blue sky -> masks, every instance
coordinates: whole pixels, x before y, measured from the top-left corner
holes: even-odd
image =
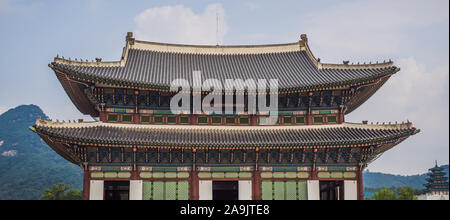
[[[441,163],[448,163],[449,159],[449,5],[448,0],[333,0],[311,1],[285,0],[274,1],[262,0],[204,0],[186,1],[164,0],[157,1],[81,0],[76,1],[56,0],[0,0],[0,83],[0,113],[21,104],[38,104],[52,119],[71,120],[83,117],[71,103],[48,65],[57,54],[67,57],[89,59],[100,57],[104,60],[116,60],[120,58],[126,32],[133,31],[138,39],[178,43],[213,44],[254,44],[298,42],[301,33],[308,34],[309,42],[314,54],[325,62],[340,63],[344,60],[355,62],[373,62],[392,59],[402,70],[365,104],[347,117],[347,121],[358,122],[365,120],[376,122],[412,121],[422,132],[388,152],[369,166],[369,170],[402,174],[413,174],[423,172],[437,160]],[[219,13],[219,26],[217,35],[216,17]]]

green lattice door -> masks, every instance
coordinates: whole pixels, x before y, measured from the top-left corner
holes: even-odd
[[[165,181],[167,182],[159,181],[143,181],[143,200],[189,200],[189,185],[188,181]]]
[[[261,186],[262,190],[262,199],[265,200],[307,200],[307,186],[306,181],[263,181]]]

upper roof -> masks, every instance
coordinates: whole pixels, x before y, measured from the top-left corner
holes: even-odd
[[[201,70],[203,79],[217,79],[223,82],[227,79],[278,79],[280,90],[296,90],[335,87],[365,82],[393,74],[399,70],[391,61],[374,64],[324,64],[314,57],[307,44],[308,40],[305,34],[299,42],[288,44],[249,46],[202,46],[167,44],[139,41],[134,39],[129,32],[121,61],[114,62],[103,62],[99,59],[95,62],[75,61],[57,57],[49,66],[55,70],[63,72],[74,78],[96,83],[106,84],[114,86],[125,86],[141,88],[169,89],[172,81],[179,78],[186,79],[192,82],[192,72]]]

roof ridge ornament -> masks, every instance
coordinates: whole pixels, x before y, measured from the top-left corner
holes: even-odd
[[[135,38],[133,36],[133,32],[127,32],[126,38],[126,42],[130,44],[130,45],[134,45],[135,43]]]

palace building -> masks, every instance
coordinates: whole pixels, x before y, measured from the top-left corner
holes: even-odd
[[[366,166],[385,152],[420,131],[409,122],[401,123],[347,123],[345,117],[369,99],[388,79],[400,70],[391,61],[371,64],[351,64],[345,60],[342,64],[325,64],[313,55],[308,45],[307,35],[302,35],[298,42],[290,44],[251,46],[201,46],[166,44],[135,40],[132,33],[128,33],[121,60],[116,62],[105,62],[98,58],[92,62],[56,57],[49,67],[53,70],[67,94],[81,113],[92,116],[96,122],[64,122],[39,120],[31,128],[55,151],[69,161],[80,166],[84,171],[84,187],[83,198],[87,200],[336,200],[364,200],[362,173]],[[248,112],[249,98],[259,95],[269,96],[269,92],[242,90],[220,94],[224,97],[243,95],[245,102],[241,104],[234,102],[231,108],[243,107],[244,111],[237,110],[232,113],[214,114],[198,113],[189,109],[176,115],[170,109],[171,99],[178,93],[170,90],[171,81],[180,78],[192,81],[192,74],[200,70],[204,79],[217,79],[222,82],[228,79],[278,79],[278,89],[276,93],[278,100],[278,119],[276,124],[267,124],[268,113],[264,111]],[[191,90],[188,97],[204,99],[210,92]],[[231,107],[224,102],[220,108]]]

